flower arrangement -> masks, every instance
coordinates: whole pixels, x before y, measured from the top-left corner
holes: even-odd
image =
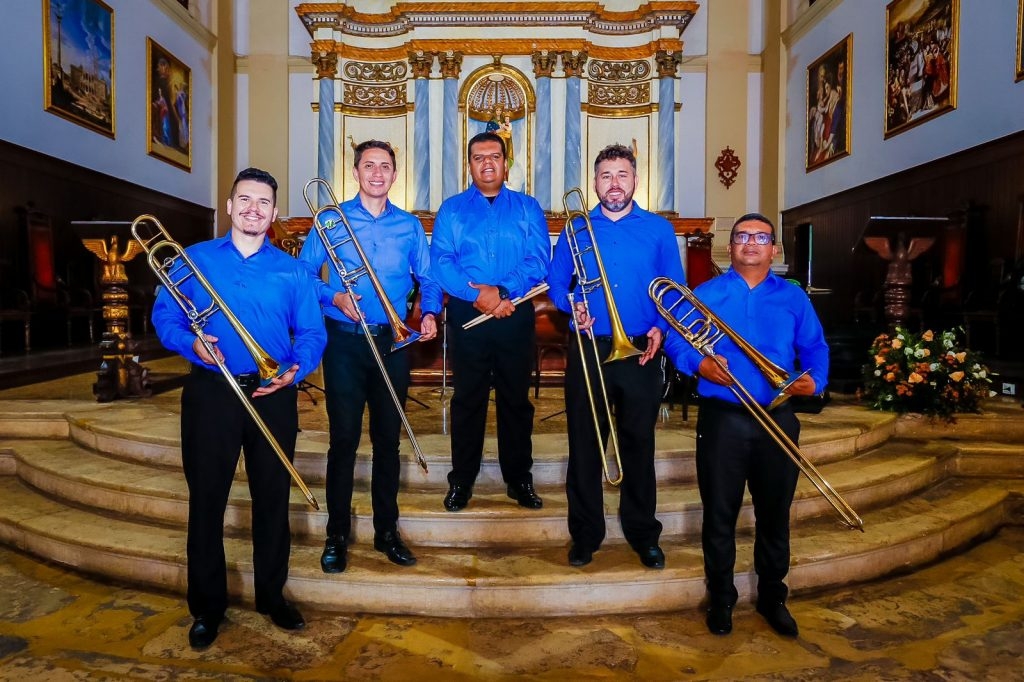
[[[883,333],[875,338],[870,349],[871,360],[863,368],[864,388],[858,391],[858,397],[868,402],[872,408],[900,413],[914,412],[954,422],[954,413],[978,412],[983,400],[993,394],[990,390],[990,372],[977,353],[960,347],[961,327],[936,334],[929,330],[917,335],[897,326],[893,335]]]

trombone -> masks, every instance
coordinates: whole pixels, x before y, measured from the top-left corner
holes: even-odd
[[[522,302],[533,298],[543,293],[549,289],[549,284],[542,282],[533,287],[523,295],[511,300],[512,305],[515,306]],[[492,313],[485,313],[476,317],[462,325],[463,330],[467,330],[488,320],[494,317]]]
[[[649,294],[663,318],[697,351],[713,360],[731,379],[730,389],[740,402],[833,507],[847,527],[863,531],[863,521],[849,505],[822,476],[787,434],[771,417],[767,409],[758,403],[715,354],[714,343],[727,336],[752,362],[775,389],[784,391],[792,381],[784,370],[769,360],[723,322],[685,286],[665,277],[657,277],[649,285]],[[684,300],[693,307],[678,320],[673,310]],[[672,305],[666,306],[664,299],[669,292],[680,296]],[[777,397],[771,406],[782,403]]]
[[[599,358],[596,339],[592,332],[588,333],[596,362],[597,374],[596,380],[599,385],[603,407],[603,415],[608,423],[612,455],[615,461],[617,476],[613,478],[610,474],[607,453],[602,456],[602,466],[606,480],[613,486],[619,485],[623,479],[620,450],[601,365],[630,357],[642,355],[642,351],[633,346],[625,332],[613,298],[589,216],[584,210],[572,210],[569,206],[570,197],[577,196],[580,207],[586,204],[581,188],[575,188],[563,194],[563,207],[566,213],[565,233],[566,241],[573,259],[575,275],[582,294],[581,299],[588,317],[590,316],[588,294],[603,286],[612,334],[612,350],[602,362]],[[576,314],[574,293],[569,293],[569,304],[574,321],[573,326],[577,339],[583,373],[595,428],[599,441],[601,437],[600,413],[594,397],[593,384],[587,364],[582,335],[575,321]],[[598,270],[596,278],[589,275],[584,259],[586,253],[592,253]],[[590,234],[590,247],[581,248],[577,235],[582,229]],[[583,223],[577,227],[573,223],[578,217]]]
[[[424,472],[428,471],[427,463],[388,374],[381,355],[374,342],[354,292],[354,286],[359,277],[365,274],[382,306],[391,328],[394,341],[391,351],[396,351],[418,340],[421,334],[405,325],[388,299],[383,287],[371,266],[349,222],[342,211],[331,186],[326,180],[316,177],[307,182],[303,190],[303,196],[313,216],[313,227],[321,241],[332,266],[339,277],[356,311],[363,332],[405,429],[415,454],[417,462]],[[361,265],[352,270],[347,270],[337,250],[349,243],[353,246]],[[331,203],[319,206],[310,196],[309,189],[318,185],[325,190]],[[335,242],[331,240],[327,230],[339,225],[344,228],[343,236]]]
[[[256,341],[235,316],[178,242],[174,241],[168,232],[155,216],[143,213],[131,223],[131,233],[147,254],[147,262],[159,280],[187,317],[191,329],[215,363],[308,502],[314,509],[319,510],[318,503],[251,402],[227,367],[214,346],[202,331],[211,316],[219,311],[241,339],[256,363],[262,387],[269,384],[271,380],[285,371]],[[181,284],[192,277],[211,299],[209,306],[201,310],[181,292]],[[148,223],[152,227],[145,232],[143,226]]]

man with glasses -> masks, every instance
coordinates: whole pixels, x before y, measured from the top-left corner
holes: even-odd
[[[800,470],[730,391],[731,379],[715,360],[700,353],[672,329],[666,340],[666,352],[682,373],[698,373],[699,410],[696,453],[698,485],[703,507],[702,543],[709,601],[706,623],[711,633],[725,635],[732,631],[732,610],[739,595],[733,581],[735,558],[735,527],[743,501],[744,486],[748,484],[755,514],[754,569],[758,577],[756,608],[772,628],[782,635],[796,637],[799,627],[785,605],[788,589],[784,581],[790,562],[789,513]],[[796,364],[808,371],[785,389],[786,394],[807,396],[823,392],[828,375],[829,355],[820,322],[805,292],[770,271],[776,252],[774,227],[767,217],[756,213],[741,216],[732,227],[729,249],[731,269],[696,288],[694,293],[717,317],[769,359],[796,377]],[[760,371],[727,336],[715,343],[716,357],[762,406],[769,406],[776,392]],[[798,439],[800,424],[787,401],[769,413],[795,444]],[[680,318],[691,309],[684,305],[678,312]]]

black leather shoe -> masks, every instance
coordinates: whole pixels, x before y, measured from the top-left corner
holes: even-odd
[[[543,505],[542,499],[537,495],[532,482],[525,482],[527,483],[511,484],[507,485],[507,496],[512,499],[516,500],[519,506],[530,509],[540,509]]]
[[[345,536],[328,536],[326,540],[324,549],[320,561],[323,572],[328,573],[339,573],[344,571],[347,565],[347,544]]]
[[[652,545],[644,548],[637,549],[637,554],[639,555],[641,562],[645,567],[655,569],[662,569],[665,565],[665,556],[659,545]]]
[[[790,613],[784,603],[779,603],[763,604],[759,603],[756,608],[757,612],[761,614],[769,624],[778,634],[789,637],[794,637],[798,636],[798,626],[795,620]]]
[[[218,629],[223,617],[199,616],[194,621],[188,633],[189,643],[193,649],[204,649],[210,646],[215,640],[218,634]]]
[[[383,533],[375,535],[374,542],[374,548],[378,551],[384,553],[391,562],[403,566],[410,566],[415,565],[417,560],[411,551],[403,542],[397,530],[395,531],[387,531]]]
[[[268,615],[273,623],[279,627],[286,630],[299,630],[305,627],[305,622],[300,612],[292,605],[283,599],[280,603],[268,609],[258,609],[258,612],[264,615]]]
[[[568,554],[568,561],[569,565],[577,567],[583,566],[588,564],[592,561],[593,553],[592,551],[576,543],[573,543],[570,548]]]
[[[708,629],[712,634],[721,635],[726,635],[732,632],[732,606],[724,605],[713,605],[708,608],[707,613],[706,622]]]
[[[459,484],[450,484],[449,490],[444,500],[444,506],[447,511],[451,512],[455,512],[459,511],[467,506],[469,500],[472,496],[472,487]]]

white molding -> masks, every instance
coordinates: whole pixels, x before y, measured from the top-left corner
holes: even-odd
[[[814,5],[806,8],[796,18],[782,33],[782,42],[788,48],[819,23],[836,7],[842,4],[843,0],[817,0]]]
[[[207,50],[213,50],[217,43],[217,36],[203,25],[176,0],[153,0],[154,4],[183,28],[195,37]]]

